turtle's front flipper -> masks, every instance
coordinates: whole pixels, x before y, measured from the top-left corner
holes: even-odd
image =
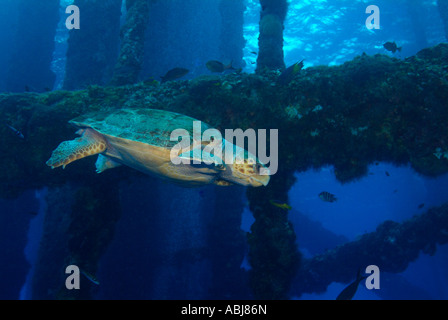
[[[106,143],[103,137],[95,131],[91,129],[84,129],[77,132],[82,136],[70,141],[64,141],[54,150],[50,158],[46,163],[46,164],[52,168],[63,166],[63,168],[70,163],[76,160],[92,155],[98,154],[104,152],[106,149]]]
[[[223,180],[218,180],[220,179],[214,181],[215,186],[216,185],[223,186],[230,186],[234,185],[233,183]]]
[[[100,154],[99,153],[98,158],[95,164],[97,173],[101,173],[106,170],[120,166],[122,164],[115,161],[111,158],[110,157]]]

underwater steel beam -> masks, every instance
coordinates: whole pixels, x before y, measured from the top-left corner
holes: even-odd
[[[299,296],[304,293],[323,293],[332,282],[348,283],[352,280],[358,269],[364,270],[368,265],[377,265],[380,272],[397,273],[403,272],[411,262],[416,260],[420,253],[434,255],[436,251],[436,246],[448,243],[448,203],[438,207],[429,209],[426,213],[416,216],[402,223],[391,221],[386,221],[379,225],[375,232],[365,234],[357,240],[344,244],[303,262],[294,281],[292,294]]]
[[[120,16],[122,0],[91,1],[89,0],[75,0],[74,5],[78,6],[82,12],[82,28],[70,30],[68,42],[66,67],[63,88],[67,90],[71,90],[82,89],[89,85],[104,85],[108,83],[112,76],[113,69],[118,57],[119,41]]]
[[[150,4],[148,0],[126,0],[127,13],[126,16],[126,21],[121,31],[121,47],[119,56],[110,85],[123,85],[135,83],[138,80],[143,63],[144,55],[144,51],[145,31],[148,24]]]
[[[288,212],[281,208],[274,206],[269,202],[274,200],[288,203],[287,192],[294,182],[293,173],[280,170],[278,178],[270,183],[266,188],[248,189],[247,195],[250,203],[249,205],[255,219],[247,236],[249,247],[248,259],[251,266],[249,273],[249,284],[255,299],[268,300],[282,300],[289,299],[290,286],[300,264],[301,256],[297,250],[296,237],[292,224],[288,220]]]
[[[448,121],[448,88],[446,64],[448,57],[448,44],[441,44],[432,48],[424,49],[415,56],[400,60],[384,55],[362,55],[340,66],[307,68],[295,75],[288,83],[276,84],[277,72],[266,72],[261,75],[236,73],[222,76],[201,77],[178,84],[171,82],[160,84],[154,81],[119,87],[89,86],[86,90],[72,91],[57,91],[44,93],[0,94],[0,117],[4,123],[0,128],[3,140],[0,146],[0,197],[15,197],[26,190],[44,187],[58,187],[69,182],[93,186],[98,184],[94,163],[96,159],[86,159],[56,174],[44,164],[60,141],[73,139],[74,129],[67,123],[71,119],[86,112],[137,106],[175,111],[204,121],[219,129],[279,129],[279,172],[272,177],[268,187],[248,189],[250,207],[256,219],[248,239],[252,264],[251,285],[254,296],[267,299],[287,299],[295,273],[310,270],[310,262],[303,262],[303,268],[294,267],[300,258],[294,244],[295,235],[284,211],[270,204],[269,200],[287,202],[287,192],[294,179],[294,172],[330,165],[334,165],[336,178],[344,183],[368,174],[367,166],[376,161],[391,162],[398,165],[410,164],[417,172],[430,176],[437,176],[448,172],[448,133],[445,126]],[[423,217],[409,227],[387,222],[370,237],[366,235],[361,243],[348,244],[337,251],[338,258],[348,252],[350,258],[357,251],[363,258],[375,254],[374,245],[384,246],[379,252],[390,258],[390,250],[404,250],[395,259],[377,257],[377,265],[393,272],[400,272],[422,250],[432,253],[434,240],[428,240],[418,232],[420,225],[442,237],[447,225],[443,217],[436,214]],[[324,278],[308,286],[306,281],[314,281],[299,275],[301,290],[315,290],[320,284],[323,291],[328,282],[339,280],[343,281],[359,266],[350,266],[338,277]],[[118,169],[110,173],[118,181],[139,173],[132,170]],[[316,270],[334,267],[330,262],[335,253],[330,252],[322,258],[329,264],[315,265]],[[411,243],[406,239],[413,239],[419,244]]]
[[[288,2],[285,0],[260,0],[261,9],[259,27],[260,32],[259,39],[259,51],[257,61],[257,72],[265,70],[285,69],[283,46],[283,37],[284,23],[288,8]]]
[[[89,86],[86,90],[14,94],[0,94],[0,116],[4,123],[0,128],[4,141],[1,145],[0,197],[14,197],[25,190],[64,184],[67,180],[84,181],[93,177],[94,159],[81,162],[72,168],[56,175],[44,164],[62,139],[69,140],[73,138],[73,128],[68,124],[69,120],[89,111],[109,110],[126,106],[145,106],[178,112],[204,121],[219,129],[278,129],[279,169],[293,172],[333,165],[337,179],[343,183],[367,175],[367,165],[376,161],[386,161],[401,165],[410,163],[416,171],[428,176],[437,176],[448,172],[448,133],[445,129],[448,121],[448,83],[444,80],[448,75],[444,67],[448,54],[448,44],[441,44],[432,48],[424,49],[415,56],[401,61],[384,55],[360,56],[340,66],[303,69],[288,85],[273,85],[278,76],[276,72],[264,74],[231,74],[219,77],[201,77],[188,81],[184,87],[154,82],[117,87]]]

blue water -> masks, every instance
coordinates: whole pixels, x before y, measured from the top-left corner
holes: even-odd
[[[409,1],[393,1],[381,0],[373,2],[336,0],[324,1],[307,0],[303,1],[291,1],[285,26],[284,39],[285,62],[288,66],[305,58],[305,67],[319,65],[338,65],[364,52],[368,54],[389,53],[382,47],[386,41],[395,41],[399,46],[403,46],[403,51],[397,57],[405,58],[416,53],[424,47],[431,46],[445,41],[442,22],[434,1],[420,1],[413,4]],[[246,46],[245,51],[248,71],[255,66],[249,63],[255,59],[249,52],[258,50],[258,15],[259,5],[257,0],[250,0],[246,16]],[[372,4],[378,5],[381,14],[380,30],[368,30],[365,26],[365,21],[369,15],[365,13],[367,6]],[[418,12],[413,13],[412,7]]]
[[[409,167],[398,167],[385,163],[370,166],[368,176],[358,181],[342,184],[335,180],[332,168],[324,168],[320,170],[297,174],[297,182],[289,193],[291,204],[298,212],[302,213],[311,219],[320,222],[324,228],[338,235],[342,235],[349,241],[354,240],[364,233],[373,232],[380,223],[387,220],[402,222],[428,209],[445,203],[448,196],[448,174],[434,179],[421,176]],[[395,287],[395,299],[448,299],[447,281],[448,277],[448,246],[438,246],[437,253],[433,256],[422,254],[400,276],[415,287],[415,294],[409,294],[408,287],[399,288],[397,281],[388,281],[383,290],[392,290],[386,286]],[[333,283],[325,294],[303,295],[300,299],[332,299],[339,294],[346,285]],[[318,242],[319,234],[312,233],[304,235],[301,228],[302,234],[298,233],[300,248],[300,238],[307,236],[312,240],[307,243],[309,248],[302,248],[302,252],[322,253],[322,246],[313,247],[313,241]],[[394,298],[393,296],[381,297],[374,290],[370,291],[361,285],[362,290],[356,295],[356,299],[369,299]],[[324,189],[337,195],[338,199],[335,203],[322,202],[317,196]],[[292,212],[290,219],[297,228],[300,224],[300,218]],[[328,241],[327,248],[335,246]],[[424,203],[423,209],[418,207]]]
[[[429,208],[443,204],[448,196],[448,175],[435,178],[426,178],[416,173],[409,167],[395,167],[391,164],[381,163],[369,166],[369,175],[358,181],[342,184],[335,180],[332,168],[323,168],[319,171],[313,171],[297,174],[297,183],[290,191],[291,205],[297,210],[321,222],[324,227],[351,240],[364,233],[374,231],[377,225],[386,220],[392,220],[398,222],[402,222]],[[325,190],[337,195],[338,200],[333,203],[324,202],[316,195]],[[424,208],[418,209],[420,204],[424,204]],[[291,215],[292,222],[295,216]]]
[[[207,298],[207,287],[213,276],[206,261],[194,261],[186,266],[172,266],[169,261],[162,261],[158,267],[148,270],[153,263],[148,244],[157,252],[156,258],[164,259],[164,253],[182,249],[201,248],[207,245],[207,217],[204,208],[212,212],[216,194],[214,189],[188,190],[163,184],[160,188],[160,200],[166,207],[166,215],[153,220],[132,207],[132,197],[128,194],[123,195],[124,207],[129,209],[118,222],[114,240],[101,259],[97,276],[105,284],[94,292],[94,298],[134,298],[163,299],[167,297],[194,298]],[[374,231],[378,225],[387,220],[402,222],[431,208],[445,203],[448,198],[448,175],[432,178],[421,176],[408,166],[398,167],[388,163],[370,164],[367,176],[343,185],[336,180],[332,166],[296,173],[297,181],[289,192],[289,203],[292,208],[288,216],[297,234],[297,244],[304,257],[309,258],[342,243],[355,240],[363,234]],[[323,0],[291,0],[284,33],[285,62],[287,66],[304,59],[305,67],[321,65],[339,65],[365,52],[370,55],[380,53],[403,59],[416,53],[422,49],[446,41],[442,23],[434,0],[421,2],[379,0],[374,3],[381,8],[381,30],[368,30],[365,26],[367,1]],[[33,190],[15,200],[0,200],[0,252],[2,263],[0,267],[0,299],[32,299],[31,287],[45,223],[46,203],[46,190]],[[191,71],[186,80],[211,73],[203,66],[211,55],[219,55],[219,49],[216,45],[218,27],[213,24],[216,13],[215,2],[207,0],[207,8],[193,1],[194,5],[202,8],[201,13],[188,11],[190,5],[187,0],[182,3],[182,9],[166,17],[170,38],[163,43],[163,52],[154,52],[156,68],[157,75],[181,63]],[[368,290],[361,284],[355,299],[448,299],[448,246],[438,246],[435,256],[422,254],[400,275],[384,275],[380,291]],[[3,48],[0,52],[0,91],[5,91],[6,72],[17,39],[11,31],[16,25],[20,10],[14,1],[0,0],[0,40]],[[245,41],[243,63],[237,66],[249,73],[254,72],[256,57],[252,52],[258,52],[258,27],[260,4],[255,0],[246,0],[244,32]],[[65,7],[74,1],[60,0],[60,19],[55,35],[55,47],[51,66],[56,76],[52,89],[60,89],[65,75],[66,53],[69,34],[65,27]],[[323,294],[306,294],[292,299],[334,299],[347,284],[333,282]],[[240,200],[245,206],[240,229],[249,233],[253,219],[242,189]],[[322,233],[307,232],[299,226],[305,218],[320,225]],[[404,50],[394,55],[383,48],[383,42],[396,41]],[[323,202],[317,195],[325,190],[336,195],[338,199],[335,203]],[[167,230],[163,239],[154,239],[143,228]],[[251,268],[246,257],[240,266],[247,270]],[[158,3],[155,10],[164,13],[165,5]],[[188,289],[192,296],[183,296],[182,286]],[[184,281],[175,289],[177,277]],[[178,17],[190,17],[181,23]],[[127,279],[115,283],[112,279]],[[179,209],[179,203],[188,205]],[[197,212],[197,216],[190,216],[191,212]]]
[[[386,163],[380,163],[369,166],[369,176],[350,183],[342,184],[335,179],[332,168],[328,167],[296,174],[297,181],[288,194],[293,208],[288,218],[293,224],[297,234],[297,244],[305,257],[310,258],[340,244],[357,239],[361,235],[374,231],[379,224],[387,220],[402,222],[428,209],[445,203],[448,196],[448,175],[434,178],[423,177],[407,166],[399,167]],[[376,292],[361,286],[356,295],[356,299],[448,299],[448,246],[439,246],[434,257],[421,253],[418,259],[410,264],[399,280],[395,278],[386,282],[384,290],[393,291],[393,295],[381,296],[382,290]],[[334,299],[348,284],[332,283],[324,294],[303,294],[299,299]],[[327,232],[323,233],[315,233],[316,229],[302,229],[303,215],[309,219],[320,224]],[[323,202],[317,195],[324,190],[334,193],[338,199],[335,203]],[[249,232],[253,219],[248,209],[243,216],[242,229]],[[336,243],[334,237],[329,237],[327,231],[340,237],[340,242]],[[245,260],[242,267],[250,269],[250,265]],[[407,285],[400,287],[400,281],[405,281]],[[410,284],[415,292],[408,293]],[[423,209],[418,207],[424,203]]]

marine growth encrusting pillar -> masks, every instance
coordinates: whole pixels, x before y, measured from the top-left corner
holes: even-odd
[[[260,16],[259,31],[260,29],[259,42],[259,50],[257,62],[257,73],[267,68],[271,70],[276,69],[285,69],[283,46],[283,40],[284,20],[285,20],[288,8],[287,0],[259,0],[262,8]]]
[[[114,72],[111,84],[117,86],[135,83],[138,79],[142,67],[144,56],[144,47],[145,31],[147,27],[149,18],[149,0],[126,0],[127,13],[126,18],[126,22],[122,28],[121,33],[121,47],[119,56]]]
[[[43,235],[40,243],[38,256],[32,281],[32,299],[42,300],[81,300],[92,299],[91,291],[96,285],[92,283],[96,277],[98,262],[113,238],[116,224],[121,215],[121,206],[119,194],[119,185],[120,175],[97,176],[83,185],[68,183],[64,187],[50,188],[46,199],[47,205],[43,230]],[[66,282],[68,275],[65,270],[71,264],[77,266],[83,275],[80,281],[80,290],[67,289]]]
[[[448,0],[438,0],[437,3],[441,18],[442,18],[445,28],[445,36],[448,42]]]
[[[251,267],[249,274],[249,284],[255,299],[270,300],[284,300],[290,298],[290,287],[300,264],[301,256],[297,249],[295,233],[286,211],[271,204],[270,200],[274,199],[287,203],[287,192],[295,180],[291,171],[279,170],[266,188],[253,188],[246,190],[252,212],[255,220],[251,227],[251,231],[248,235],[249,252],[248,256]]]
[[[374,232],[366,233],[356,240],[344,244],[308,259],[304,260],[300,267],[292,287],[292,292],[299,296],[305,293],[321,293],[333,282],[348,283],[359,266],[377,265],[381,268],[381,272],[392,273],[401,273],[414,261],[423,253],[431,256],[436,253],[438,245],[446,245],[448,241],[448,202],[441,206],[430,208],[426,213],[415,216],[401,223],[388,220],[380,224]],[[401,295],[406,294],[402,291]]]
[[[72,90],[77,89],[81,89],[89,85],[104,85],[109,82],[118,56],[119,48],[119,32],[120,24],[121,0],[75,0],[74,4],[79,7],[82,17],[80,29],[72,29],[69,34],[67,54],[66,71],[64,82],[64,89]]]

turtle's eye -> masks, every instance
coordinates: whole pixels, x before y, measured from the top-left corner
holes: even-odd
[[[259,174],[260,173],[261,165],[257,163],[253,165],[253,169],[256,174]]]
[[[225,170],[226,169],[224,164],[217,164],[215,167],[219,170]]]
[[[200,169],[201,168],[205,168],[212,169],[214,164],[212,163],[207,163],[203,161],[199,163],[195,163],[193,160],[190,164],[191,167],[192,165],[192,167]]]

